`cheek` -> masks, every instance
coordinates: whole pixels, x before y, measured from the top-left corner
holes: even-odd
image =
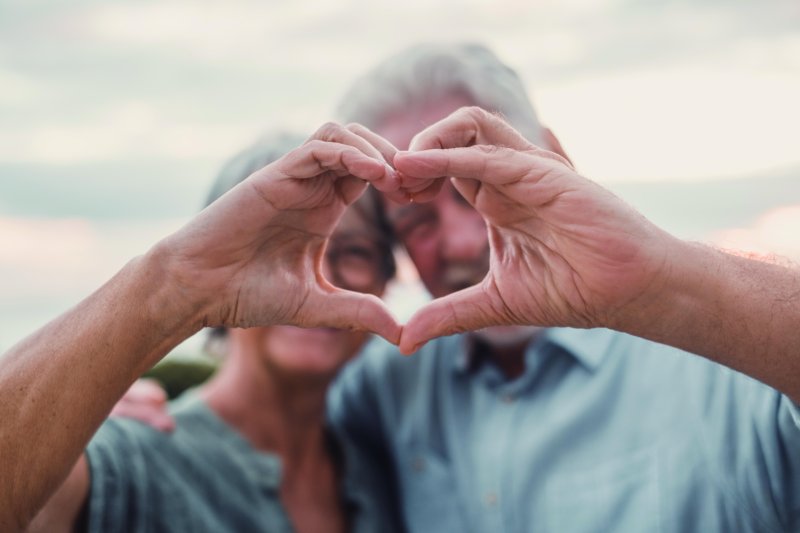
[[[260,343],[260,354],[262,358],[269,359],[275,356],[281,357],[283,354],[291,352],[297,340],[294,328],[290,326],[282,326],[271,326],[267,328],[263,328],[264,331]]]
[[[346,346],[343,355],[346,360],[349,360],[356,356],[369,337],[369,333],[361,331],[355,331],[351,332],[348,332],[346,341],[345,342]]]
[[[476,239],[480,236],[486,239],[487,231],[486,221],[476,211],[471,208],[467,208],[469,209],[461,219],[461,224],[463,228],[468,228],[468,230]]]

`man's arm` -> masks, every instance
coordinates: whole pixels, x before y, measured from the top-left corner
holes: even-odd
[[[142,257],[136,258],[90,297],[10,350],[0,363],[0,531],[21,531],[74,466],[89,439],[119,397],[135,379],[181,341],[208,324],[241,327],[282,323],[304,326],[325,326],[371,330],[397,343],[401,328],[377,297],[340,290],[326,281],[320,270],[326,240],[342,213],[364,190],[369,181],[387,192],[397,191],[397,178],[371,145],[353,133],[333,125],[326,125],[308,143],[254,174]]]
[[[490,272],[481,284],[435,301],[416,313],[405,326],[400,348],[407,353],[435,336],[501,324],[529,324],[543,326],[610,327],[699,354],[752,376],[800,401],[800,273],[796,269],[728,254],[703,245],[684,242],[664,232],[605,189],[577,174],[566,159],[535,147],[499,118],[475,107],[461,110],[426,130],[412,142],[412,152],[399,152],[393,160],[398,171],[421,184],[452,175],[456,189],[486,218],[491,244]]]
[[[754,259],[699,244],[679,241],[675,245],[661,277],[664,286],[645,292],[638,305],[620,315],[608,326],[704,356],[749,375],[785,393],[796,402],[800,401],[800,269],[765,259]]]

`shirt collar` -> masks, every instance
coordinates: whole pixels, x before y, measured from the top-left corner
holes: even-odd
[[[525,352],[526,364],[526,373],[538,366],[538,362],[547,346],[555,346],[560,348],[567,354],[571,356],[588,370],[593,372],[600,366],[606,357],[613,338],[613,331],[601,328],[589,329],[561,328],[547,328],[535,336],[528,345]],[[461,344],[453,361],[454,370],[461,374],[471,373],[481,366],[485,359],[484,345],[472,335],[457,335],[447,339],[456,337]]]
[[[614,332],[605,328],[585,329],[563,328],[549,328],[544,333],[544,340],[548,343],[559,347],[572,356],[588,370],[596,371],[603,362],[607,356],[614,337]]]

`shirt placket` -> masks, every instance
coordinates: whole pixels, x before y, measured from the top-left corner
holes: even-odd
[[[514,434],[513,426],[517,404],[515,394],[508,388],[499,383],[490,383],[481,388],[481,417],[485,422],[477,425],[481,431],[473,437],[474,465],[477,465],[477,481],[473,494],[474,504],[478,510],[477,515],[482,526],[476,530],[484,531],[503,532],[509,531],[509,525],[506,515],[510,497],[507,477],[508,454],[510,450],[510,442]]]

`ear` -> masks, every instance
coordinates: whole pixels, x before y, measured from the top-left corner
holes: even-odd
[[[550,128],[544,127],[543,130],[543,136],[548,145],[549,146],[544,147],[555,153],[567,159],[570,163],[574,165],[569,156],[567,155],[560,142],[554,134]]]

